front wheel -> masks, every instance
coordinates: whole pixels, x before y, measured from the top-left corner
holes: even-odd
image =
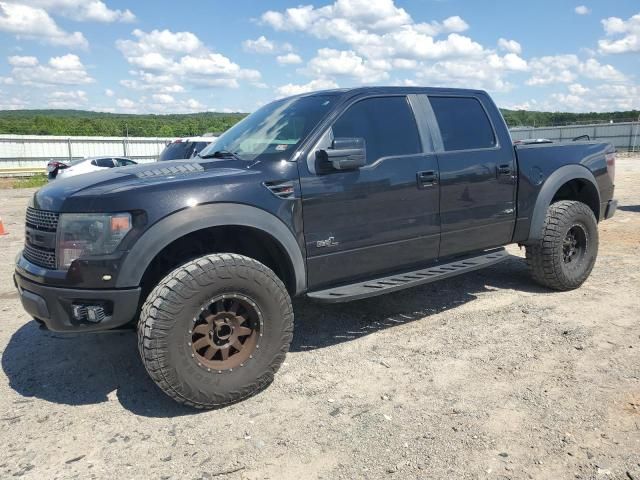
[[[535,243],[526,246],[526,257],[532,276],[537,283],[556,290],[570,290],[579,287],[590,275],[597,257],[599,239],[596,219],[591,209],[583,202],[562,200],[550,205],[545,220],[541,239]]]
[[[290,298],[282,282],[270,269],[253,259],[235,254],[216,254],[202,257],[177,268],[163,279],[149,295],[142,309],[138,330],[139,350],[146,370],[157,385],[176,401],[197,408],[215,408],[239,401],[260,391],[270,383],[284,359],[293,335],[293,312]]]

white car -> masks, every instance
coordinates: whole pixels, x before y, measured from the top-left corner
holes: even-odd
[[[78,162],[74,162],[67,168],[59,170],[55,178],[57,179],[66,178],[77,175],[112,168],[132,165],[136,165],[136,162],[126,158],[118,157],[95,157],[91,158],[87,158]]]

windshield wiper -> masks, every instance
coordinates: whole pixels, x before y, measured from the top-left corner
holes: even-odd
[[[231,158],[237,160],[242,160],[238,155],[233,152],[232,152],[225,150],[218,150],[211,154],[202,155],[198,155],[203,159],[212,158]]]

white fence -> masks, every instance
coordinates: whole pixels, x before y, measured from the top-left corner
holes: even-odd
[[[173,138],[145,137],[80,137],[21,135],[0,135],[0,171],[35,170],[44,169],[49,159],[68,160],[94,156],[125,156],[141,163],[155,161],[166,145]],[[640,151],[640,121],[623,123],[533,128],[511,128],[511,135],[514,140],[534,138],[546,138],[556,141],[569,141],[573,138],[587,134],[593,140],[612,142],[618,150]]]
[[[39,169],[44,169],[49,159],[62,160],[68,160],[96,156],[124,156],[141,163],[155,161],[166,145],[173,138],[121,137],[75,137],[24,135],[0,135],[0,170]]]

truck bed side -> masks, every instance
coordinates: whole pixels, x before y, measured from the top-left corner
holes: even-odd
[[[574,142],[576,143],[558,144],[526,145],[514,147],[518,169],[517,218],[513,241],[523,243],[534,238],[539,228],[540,211],[545,212],[550,202],[561,197],[567,189],[573,189],[574,193],[582,196],[582,200],[590,206],[598,220],[602,219],[609,200],[613,197],[614,185],[607,172],[606,156],[615,152],[614,147],[610,143],[588,142]]]

